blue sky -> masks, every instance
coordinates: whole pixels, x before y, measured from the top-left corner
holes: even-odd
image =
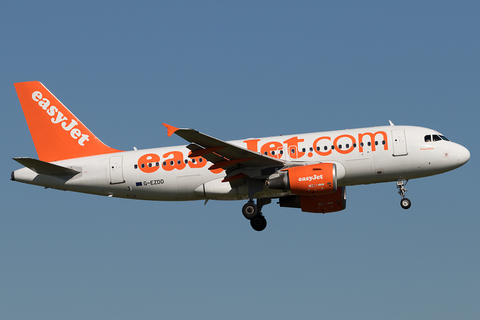
[[[1,65],[0,90],[3,105],[0,132],[2,138],[0,238],[0,319],[315,319],[477,319],[480,313],[480,270],[477,196],[480,83],[479,3],[474,1],[343,1],[331,2],[241,1],[167,2],[83,1],[9,1],[0,6]],[[412,201],[411,209],[402,211],[394,183],[347,188],[347,210],[333,214],[314,215],[272,204],[263,209],[269,225],[263,233],[254,232],[240,213],[243,202],[153,202],[116,199],[50,190],[9,181],[10,172],[20,167],[11,157],[37,156],[12,83],[39,79],[102,140],[112,147],[125,150],[183,144],[179,137],[168,138],[162,121],[178,127],[191,127],[224,140],[382,125],[392,122],[433,128],[470,149],[471,159],[466,166],[444,175],[409,181],[407,195]]]

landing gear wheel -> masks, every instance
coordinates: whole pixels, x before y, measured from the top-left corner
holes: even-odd
[[[260,214],[254,218],[250,220],[251,227],[256,231],[263,231],[266,227],[267,226],[267,222],[264,216]]]
[[[400,203],[401,207],[404,209],[409,209],[411,206],[411,201],[407,198],[403,198]]]
[[[259,211],[256,204],[253,202],[248,202],[243,206],[242,211],[243,214],[246,219],[251,220],[255,218],[259,213]]]
[[[400,204],[403,209],[409,209],[411,206],[411,201],[407,198],[405,198],[405,192],[407,191],[406,187],[405,187],[408,181],[409,180],[399,179],[397,181],[398,194],[399,193],[402,199],[401,198]]]

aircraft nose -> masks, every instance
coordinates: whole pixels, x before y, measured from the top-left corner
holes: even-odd
[[[470,153],[468,149],[464,147],[459,145],[457,151],[457,161],[459,166],[461,166],[465,164],[470,158]]]

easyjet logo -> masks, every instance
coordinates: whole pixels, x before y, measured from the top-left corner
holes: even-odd
[[[334,138],[327,136],[317,137],[310,146],[304,147],[301,144],[305,145],[304,140],[298,137],[293,137],[283,141],[271,141],[264,143],[259,146],[260,139],[252,139],[243,141],[246,145],[246,149],[279,159],[283,158],[286,151],[290,159],[299,159],[305,157],[312,157],[316,154],[322,156],[328,156],[335,152],[342,154],[348,154],[357,149],[361,154],[366,147],[372,151],[376,151],[378,147],[383,147],[383,150],[388,150],[388,140],[386,131],[379,131],[372,133],[370,132],[358,133],[357,138],[349,134],[340,135]]]
[[[305,145],[304,139],[294,136],[282,142],[278,141],[268,141],[264,143],[260,143],[261,139],[252,139],[243,141],[246,145],[247,149],[275,158],[280,159],[284,158],[284,150],[287,150],[288,156],[292,159],[299,159],[307,157],[312,157],[316,154],[322,156],[326,156],[331,155],[333,151],[343,154],[348,154],[357,149],[359,153],[367,149],[373,151],[383,147],[383,150],[388,150],[387,132],[383,131],[378,131],[374,133],[369,132],[359,133],[355,138],[353,135],[345,134],[333,138],[329,136],[323,136],[315,139],[312,145],[307,148],[301,145]],[[203,156],[190,158],[180,151],[171,151],[160,155],[152,153],[146,154],[140,157],[134,167],[146,173],[151,173],[155,172],[161,168],[166,171],[178,170],[182,170],[186,168],[202,168],[206,166],[208,161]],[[314,175],[299,178],[299,182],[323,179],[323,175]],[[220,168],[211,170],[214,173],[219,173],[224,170]]]
[[[323,175],[312,175],[314,176],[299,177],[298,180],[300,182],[307,181],[309,182],[317,180],[323,180]]]
[[[190,168],[202,168],[206,166],[208,161],[204,158],[200,156],[198,157],[185,157],[183,153],[179,151],[172,151],[165,153],[161,156],[157,154],[153,153],[149,153],[144,155],[140,157],[135,165],[135,167],[146,173],[151,173],[155,172],[161,168],[165,171],[182,170],[188,166]],[[224,170],[221,168],[210,170],[214,173],[219,173]]]
[[[52,117],[51,122],[58,125],[59,124],[65,131],[70,133],[70,135],[73,139],[78,140],[78,144],[81,146],[84,146],[85,141],[89,141],[89,135],[82,133],[80,129],[75,127],[79,124],[77,121],[73,119],[69,120],[56,106],[52,105],[48,99],[43,97],[42,93],[40,91],[36,91],[32,93],[32,98],[48,115]]]

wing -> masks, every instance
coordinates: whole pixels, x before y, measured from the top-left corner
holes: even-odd
[[[193,152],[188,157],[196,157],[201,156],[214,164],[208,170],[223,169],[228,173],[224,181],[230,181],[247,176],[242,169],[253,168],[263,169],[265,173],[270,172],[269,168],[280,168],[285,165],[285,161],[267,156],[229,143],[199,132],[193,129],[180,129],[164,123],[163,125],[168,128],[168,137],[174,133],[190,143],[187,147]]]

